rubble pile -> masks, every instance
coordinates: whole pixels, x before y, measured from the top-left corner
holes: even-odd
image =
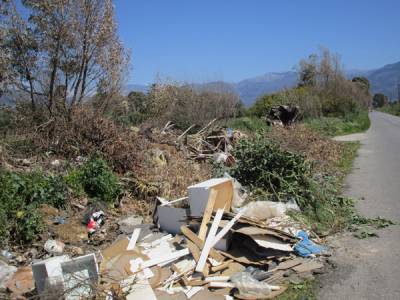
[[[44,248],[48,254],[46,259],[32,261],[32,265],[18,269],[2,262],[0,278],[4,286],[13,297],[37,294],[43,299],[80,299],[91,296],[97,296],[108,299],[245,299],[270,299],[284,292],[290,282],[312,277],[313,273],[321,272],[327,249],[312,240],[313,234],[290,219],[286,212],[299,209],[295,201],[280,203],[264,201],[246,203],[246,194],[235,179],[227,177],[210,179],[188,187],[187,196],[171,201],[156,196],[153,224],[142,224],[143,219],[132,216],[118,222],[120,235],[111,245],[100,251],[74,257],[64,253],[64,244],[60,241],[50,240],[45,243]],[[101,233],[102,226],[107,219],[103,211],[91,214],[87,224],[87,231],[92,239]],[[7,253],[2,254],[2,259],[7,260]]]

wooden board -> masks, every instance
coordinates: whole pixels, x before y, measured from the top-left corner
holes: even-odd
[[[223,209],[218,209],[205,242],[201,253],[200,258],[197,264],[196,269],[197,272],[203,272],[205,264],[211,249],[212,249],[214,245],[213,242],[215,241],[216,237],[216,233],[224,211]]]
[[[198,235],[200,239],[204,241],[207,233],[207,226],[212,214],[215,202],[218,195],[218,190],[212,189],[211,189],[208,200],[207,205],[205,209],[201,225],[199,230],[199,234]]]
[[[307,272],[317,269],[322,268],[324,265],[321,263],[313,261],[309,261],[301,264],[295,267],[292,269],[298,273]]]
[[[185,226],[181,226],[181,232],[191,241],[197,246],[200,248],[198,249],[203,249],[204,243],[196,234],[187,227]],[[214,249],[212,248],[210,251],[210,256],[218,261],[222,261],[226,258]]]

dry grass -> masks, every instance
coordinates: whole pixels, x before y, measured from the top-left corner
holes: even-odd
[[[307,160],[315,163],[313,165],[316,172],[328,172],[337,171],[337,166],[345,150],[343,145],[337,142],[323,136],[308,128],[302,124],[297,124],[288,128],[278,127],[273,127],[272,131],[267,134],[267,137],[278,143],[283,148],[287,150],[299,153],[305,156]]]

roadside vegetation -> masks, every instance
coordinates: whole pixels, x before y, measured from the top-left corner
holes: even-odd
[[[396,102],[392,102],[385,105],[377,109],[379,110],[379,111],[390,114],[397,116],[400,116],[400,102],[398,101]]]
[[[325,117],[309,119],[305,120],[305,124],[309,127],[326,136],[331,137],[350,134],[355,133],[363,132],[367,130],[370,126],[370,120],[368,115],[368,111],[362,110],[357,112],[346,114],[343,118],[337,117]]]
[[[352,200],[341,196],[342,179],[349,170],[356,153],[357,144],[340,144],[327,137],[366,130],[370,126],[367,111],[371,99],[369,82],[364,78],[346,79],[341,71],[339,57],[324,49],[299,63],[299,82],[297,87],[270,95],[263,95],[249,108],[243,108],[237,95],[228,92],[200,91],[187,84],[156,82],[147,93],[134,92],[124,95],[121,89],[130,55],[118,37],[112,2],[108,1],[82,2],[80,9],[65,9],[63,1],[49,6],[39,1],[22,1],[32,17],[25,20],[10,6],[4,15],[7,26],[2,28],[1,47],[8,51],[1,52],[1,92],[14,95],[15,105],[0,108],[0,242],[1,247],[14,248],[23,253],[27,245],[43,240],[62,237],[67,244],[70,233],[76,239],[73,229],[81,226],[82,217],[93,206],[100,206],[112,220],[129,213],[141,215],[147,221],[151,221],[155,195],[171,199],[181,197],[189,185],[228,172],[251,191],[250,199],[280,201],[295,201],[302,211],[291,216],[304,224],[317,235],[324,236],[347,228],[361,220],[354,213]],[[241,137],[230,151],[236,163],[231,165],[213,163],[212,156],[197,160],[189,159],[185,142],[177,144],[165,129],[170,122],[179,134],[201,129],[216,118],[218,126],[239,130]],[[294,104],[300,108],[300,115],[295,124],[287,127],[270,125],[267,114],[274,105]],[[50,207],[55,211],[51,216],[66,215],[70,218],[70,228],[63,233],[53,230],[49,215],[44,212],[43,206]],[[115,229],[111,223],[107,235],[100,242],[115,240]],[[290,291],[309,290],[309,284],[291,286]],[[90,22],[85,28],[83,20]]]

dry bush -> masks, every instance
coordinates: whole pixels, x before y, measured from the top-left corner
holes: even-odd
[[[153,183],[159,186],[159,196],[165,197],[169,199],[177,198],[186,195],[186,191],[188,186],[202,181],[211,178],[211,169],[209,165],[205,164],[200,164],[187,159],[183,152],[177,151],[176,148],[171,146],[158,144],[152,144],[152,148],[142,155],[140,156],[145,157],[144,163],[144,167],[141,171],[140,178]],[[164,163],[159,160],[159,155],[163,155],[165,158]]]
[[[344,150],[343,146],[339,143],[320,135],[311,129],[307,128],[302,124],[298,124],[288,128],[278,127],[273,127],[272,131],[268,133],[268,137],[278,143],[283,148],[287,150],[302,154],[310,161],[314,162],[314,169],[318,172],[332,172],[336,171],[338,161],[341,159]]]
[[[168,121],[172,121],[178,128],[186,128],[193,124],[203,126],[213,119],[221,119],[235,116],[238,110],[240,101],[237,95],[230,93],[221,93],[209,91],[197,91],[192,87],[188,85],[181,86],[174,84],[155,84],[149,94],[150,103],[149,108],[150,116],[154,118],[156,125],[163,125]]]
[[[123,172],[137,169],[139,166],[136,154],[146,147],[146,140],[135,134],[128,129],[118,126],[110,119],[95,113],[92,108],[85,106],[80,106],[75,109],[69,118],[64,116],[51,117],[40,124],[35,126],[38,122],[28,117],[29,113],[27,110],[20,118],[23,122],[19,123],[18,133],[31,143],[36,152],[45,152],[50,151],[55,154],[69,159],[73,159],[80,155],[83,156],[90,156],[96,154],[102,157],[119,172]]]

